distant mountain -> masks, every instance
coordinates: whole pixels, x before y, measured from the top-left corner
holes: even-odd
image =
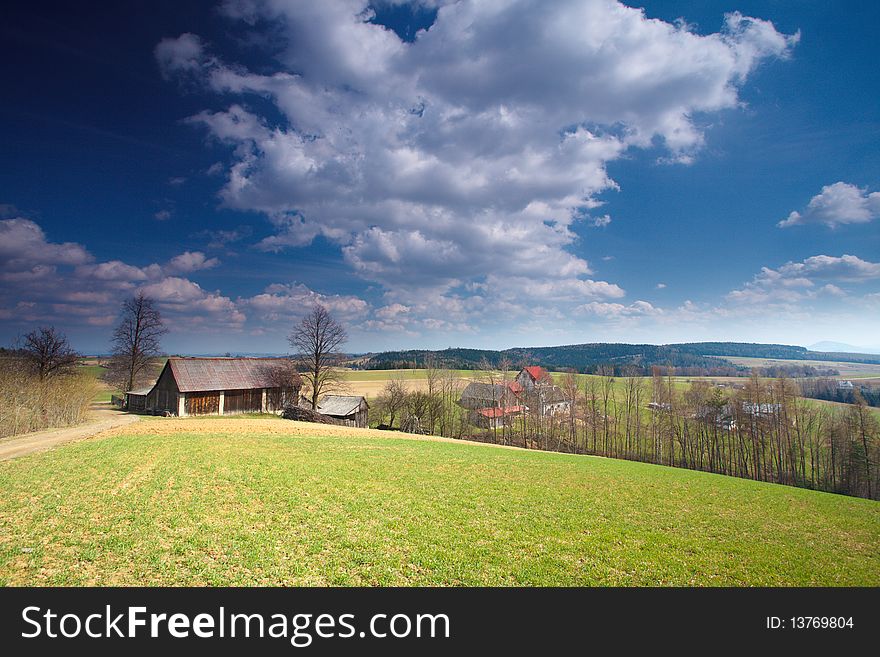
[[[822,341],[809,346],[808,348],[813,351],[830,352],[846,352],[863,354],[880,355],[880,347],[861,347],[839,342],[827,341]]]
[[[709,374],[714,376],[740,374],[749,370],[724,358],[739,357],[796,360],[842,361],[880,364],[880,357],[856,353],[812,351],[800,346],[773,344],[722,342],[703,342],[661,345],[610,343],[594,343],[548,347],[511,348],[504,351],[452,348],[437,351],[425,350],[393,351],[367,355],[359,359],[356,366],[366,369],[391,369],[424,367],[425,362],[432,357],[438,366],[456,369],[478,369],[484,362],[495,369],[506,362],[514,369],[524,364],[536,364],[552,370],[572,369],[582,372],[594,372],[601,367],[613,367],[616,375],[631,371],[649,373],[652,366],[673,367],[682,374],[691,375]]]

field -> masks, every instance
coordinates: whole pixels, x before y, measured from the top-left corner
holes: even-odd
[[[723,356],[735,364],[747,367],[765,367],[779,365],[800,365],[835,369],[840,372],[840,378],[855,379],[853,378],[863,379],[880,378],[880,364],[855,363],[851,362],[804,360],[791,360],[756,358],[735,357]]]
[[[871,501],[634,462],[532,451],[272,419],[224,418],[196,419],[146,418],[135,424],[42,454],[0,463],[0,583],[11,585],[839,585],[880,585],[880,504]]]

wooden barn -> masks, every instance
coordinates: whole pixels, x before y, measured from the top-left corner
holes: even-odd
[[[368,411],[369,407],[364,397],[359,396],[327,395],[318,403],[317,412],[335,419],[341,424],[349,426],[364,428],[368,427]]]
[[[154,386],[143,396],[143,389],[126,393],[126,407],[133,411],[164,413],[181,416],[191,415],[280,412],[287,403],[295,403],[299,396],[301,378],[292,370],[290,362],[284,359],[258,358],[203,358],[171,357],[167,362]]]

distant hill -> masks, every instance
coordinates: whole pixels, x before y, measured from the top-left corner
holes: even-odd
[[[439,350],[410,350],[385,352],[364,356],[358,359],[358,366],[367,369],[401,369],[423,367],[428,357],[433,357],[439,366],[455,369],[475,369],[484,363],[497,368],[506,360],[513,369],[525,363],[540,365],[551,370],[574,369],[581,372],[595,372],[600,366],[612,366],[617,374],[629,369],[638,369],[646,373],[652,366],[673,367],[687,375],[707,374],[715,376],[741,373],[747,369],[726,360],[725,356],[795,360],[839,361],[880,364],[880,356],[853,353],[812,351],[800,346],[769,344],[725,342],[702,342],[661,345],[613,343],[593,343],[547,347],[533,347],[513,348],[500,351],[458,348]]]
[[[880,355],[880,347],[861,347],[843,343],[828,341],[823,341],[809,346],[810,351],[831,352],[844,352],[875,355]]]

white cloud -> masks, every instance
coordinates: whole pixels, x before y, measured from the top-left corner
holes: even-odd
[[[213,268],[221,263],[217,258],[207,258],[203,252],[196,251],[196,252],[185,251],[185,252],[171,259],[165,268],[168,273],[189,273]]]
[[[655,288],[659,290],[664,289],[667,287],[667,284],[663,283],[664,282],[660,282],[656,284]]]
[[[654,316],[663,314],[663,310],[654,306],[646,301],[639,300],[627,305],[618,303],[598,302],[592,302],[576,307],[575,312],[579,314],[590,314],[609,319],[617,319],[627,317],[633,317]]]
[[[821,296],[840,297],[846,296],[846,291],[838,285],[844,283],[857,284],[880,278],[880,263],[869,262],[852,255],[839,256],[816,255],[799,262],[789,262],[776,269],[765,267],[748,283],[741,288],[732,291],[726,296],[727,301],[740,305],[751,305],[762,313],[776,307],[792,309],[802,306],[804,302]]]
[[[46,236],[41,227],[30,219],[18,218],[0,220],[0,270],[19,270],[41,264],[54,265],[79,265],[89,262],[94,259],[82,245],[73,242],[55,243],[47,241]]]
[[[428,294],[457,298],[474,286],[502,295],[498,302],[513,303],[511,279],[528,279],[526,294],[543,290],[560,303],[584,303],[584,297],[621,297],[624,291],[612,282],[590,280],[590,264],[572,252],[577,238],[571,226],[590,217],[600,193],[616,188],[605,167],[631,148],[663,144],[671,160],[688,162],[704,143],[703,129],[692,117],[738,105],[738,88],[762,59],[786,56],[798,38],[781,34],[768,22],[730,13],[719,33],[701,36],[682,26],[647,19],[643,12],[609,0],[497,3],[464,1],[441,6],[435,24],[406,44],[391,31],[368,21],[373,15],[365,0],[293,4],[276,0],[230,0],[223,5],[226,15],[258,29],[271,29],[281,47],[271,74],[252,72],[237,63],[220,62],[196,34],[161,41],[155,52],[164,75],[198,81],[229,101],[225,110],[200,112],[191,121],[234,149],[221,196],[228,207],[265,213],[277,230],[257,246],[270,252],[306,245],[320,235],[340,246],[346,261],[360,277],[382,285],[389,303],[409,304]],[[272,101],[284,120],[259,113],[247,98],[253,94]],[[609,224],[609,215],[590,220],[596,227]]]
[[[233,301],[219,293],[205,291],[196,283],[178,275],[213,268],[221,263],[218,259],[208,257],[200,251],[186,251],[172,258],[163,265],[156,263],[141,267],[117,259],[96,263],[87,249],[78,243],[51,243],[39,225],[29,219],[17,218],[0,221],[0,282],[10,284],[0,287],[0,318],[22,322],[46,321],[63,325],[82,323],[91,326],[105,326],[116,320],[121,300],[139,289],[154,297],[167,314],[172,327],[201,324],[211,327],[237,328],[247,319]]]
[[[880,192],[869,193],[867,189],[843,182],[837,182],[832,185],[824,186],[819,194],[813,197],[803,213],[792,211],[788,218],[778,223],[778,227],[788,227],[796,225],[820,223],[833,227],[843,224],[867,223],[880,217]]]
[[[363,317],[369,308],[367,302],[353,295],[329,295],[319,293],[300,283],[280,284],[269,285],[263,293],[247,298],[241,298],[237,301],[241,307],[249,309],[260,320],[271,322],[285,322],[290,323],[300,318],[316,305],[322,305],[341,321],[350,321]]]

